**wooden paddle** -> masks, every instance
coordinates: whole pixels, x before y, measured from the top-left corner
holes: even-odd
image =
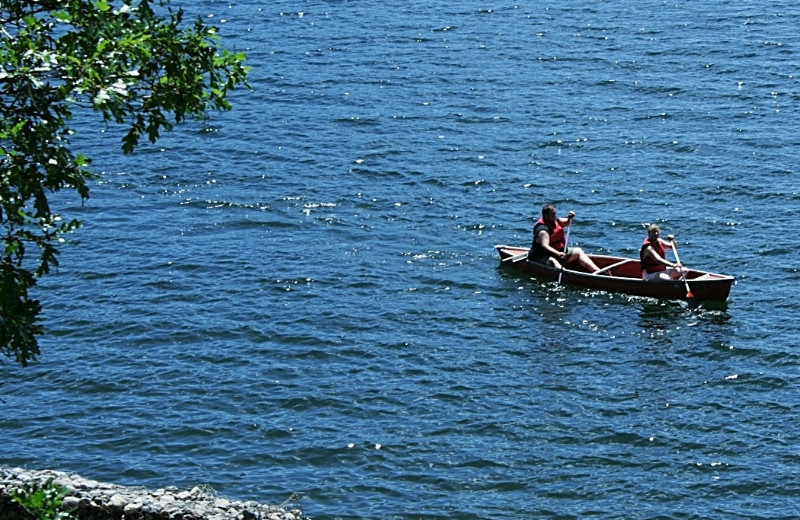
[[[681,267],[681,278],[685,285],[686,291],[686,299],[688,303],[689,308],[693,309],[697,307],[697,302],[692,293],[686,279],[685,270],[684,270],[679,257],[673,235],[669,235],[668,237],[671,243],[672,248],[675,256],[676,261]]]
[[[571,226],[571,222],[572,216],[568,216],[569,224],[566,229],[564,245],[564,252],[566,253],[568,249],[568,243]],[[558,280],[557,282],[559,286],[561,283],[563,272],[566,266],[562,265],[559,271]]]

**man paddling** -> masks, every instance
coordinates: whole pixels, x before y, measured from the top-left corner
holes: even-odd
[[[566,227],[570,226],[575,215],[575,211],[570,211],[566,218],[557,218],[557,208],[553,205],[547,205],[542,208],[542,217],[534,223],[532,244],[528,256],[528,260],[561,269],[563,265],[576,261],[589,272],[593,273],[600,270],[581,248],[569,247],[565,250],[566,242],[564,231]]]

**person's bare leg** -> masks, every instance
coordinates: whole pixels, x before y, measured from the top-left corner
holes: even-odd
[[[591,273],[593,273],[599,270],[599,267],[585,254],[581,248],[575,248],[571,256],[570,255],[569,261],[574,261],[577,259],[580,265],[581,265]]]
[[[678,267],[674,268],[671,268],[669,273],[672,280],[679,280],[684,274],[688,275],[688,269],[687,269],[683,267]]]
[[[554,258],[550,256],[547,260],[547,264],[557,269],[562,269],[562,267],[560,263]]]

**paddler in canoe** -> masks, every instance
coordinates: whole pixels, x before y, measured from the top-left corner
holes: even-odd
[[[528,261],[534,262],[561,269],[563,265],[576,261],[590,273],[594,273],[600,270],[596,264],[587,256],[581,248],[575,247],[567,247],[569,228],[575,216],[575,212],[571,210],[566,218],[558,218],[557,209],[554,205],[549,204],[542,207],[542,217],[534,223],[532,244],[527,257]]]
[[[670,235],[670,243],[660,238],[660,227],[656,224],[651,224],[648,228],[648,236],[644,241],[640,249],[640,257],[642,277],[644,281],[664,281],[679,280],[688,270],[683,267],[680,262],[671,262],[666,259],[666,249],[670,246],[673,250],[678,249],[673,237]]]

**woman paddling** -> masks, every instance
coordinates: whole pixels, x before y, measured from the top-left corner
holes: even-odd
[[[681,279],[682,274],[686,271],[679,262],[672,263],[666,259],[666,248],[672,246],[672,244],[660,238],[660,227],[656,224],[651,224],[648,229],[648,236],[644,241],[640,250],[640,255],[642,278],[646,281],[668,281]]]

